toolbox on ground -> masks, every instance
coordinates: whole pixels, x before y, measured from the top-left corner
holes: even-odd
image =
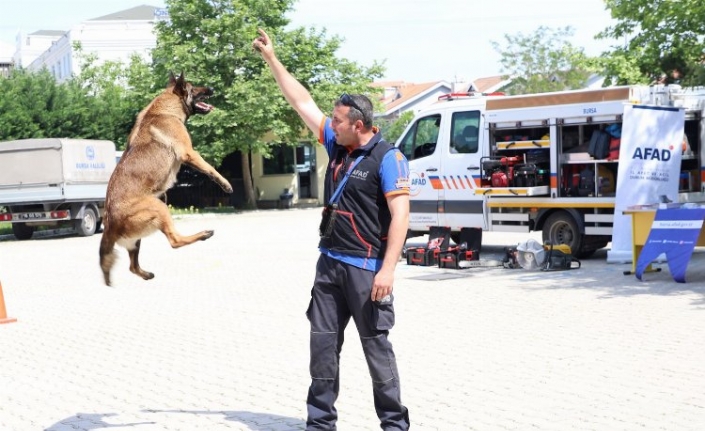
[[[431,227],[429,234],[429,240],[425,247],[407,248],[406,253],[407,265],[430,266],[437,266],[440,253],[448,249],[450,242],[450,228],[444,227]]]
[[[479,252],[476,250],[469,250],[459,247],[453,247],[448,250],[439,253],[438,260],[438,267],[448,269],[461,269],[459,262],[464,261],[470,261],[479,260]]]
[[[438,268],[461,269],[461,261],[475,261],[479,260],[482,237],[482,229],[476,228],[462,228],[458,238],[459,243],[441,252],[438,258]]]
[[[479,258],[479,254],[481,250],[482,238],[482,228],[473,228],[463,227],[460,231],[457,245],[461,247],[466,244],[465,248],[468,250],[474,250],[477,254],[477,258]]]
[[[410,249],[407,252],[407,265],[428,266],[433,266],[437,264],[440,251],[439,249],[431,249],[429,250],[424,247],[420,247],[422,248]]]

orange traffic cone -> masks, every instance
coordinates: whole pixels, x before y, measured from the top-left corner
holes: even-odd
[[[11,322],[15,322],[18,320],[15,318],[8,318],[7,316],[3,293],[2,289],[2,285],[0,281],[0,324],[11,323]]]

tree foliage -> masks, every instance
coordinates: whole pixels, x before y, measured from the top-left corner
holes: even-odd
[[[567,39],[574,35],[574,29],[570,27],[555,29],[542,26],[529,35],[518,33],[513,35],[505,34],[505,45],[495,41],[491,42],[492,46],[500,55],[500,62],[502,69],[512,80],[511,86],[505,90],[515,94],[538,93],[583,88],[588,78],[597,69],[594,61],[584,54],[584,50],[573,46]]]
[[[96,56],[83,56],[77,46],[82,64],[82,74],[60,83],[45,69],[35,73],[24,69],[15,69],[7,78],[0,78],[4,90],[0,95],[0,140],[39,138],[111,139],[120,148],[124,147],[125,142],[137,114],[150,96],[147,89],[132,84],[141,76],[148,75],[149,65],[137,57],[132,58],[129,66],[119,62],[97,63]]]
[[[284,99],[264,61],[250,46],[260,26],[273,38],[279,58],[289,71],[307,87],[321,107],[332,106],[333,99],[343,91],[370,92],[368,84],[381,75],[382,69],[376,63],[368,69],[334,55],[342,43],[338,37],[327,38],[326,30],[304,29],[285,30],[288,21],[285,15],[293,6],[294,0],[166,0],[170,20],[157,23],[157,46],[153,52],[154,74],[166,78],[169,71],[182,72],[192,82],[213,87],[216,93],[210,102],[217,108],[212,114],[190,120],[190,129],[196,149],[208,160],[217,165],[227,154],[240,150],[245,157],[250,153],[269,154],[267,136],[273,137],[273,141],[295,144],[301,140],[304,124]],[[254,205],[251,189],[247,198],[249,205]]]
[[[368,84],[382,73],[379,67],[365,69],[352,62],[334,57],[342,42],[337,36],[327,40],[325,31],[298,29],[285,32],[284,27],[289,23],[284,14],[292,7],[293,0],[167,0],[170,21],[157,24],[158,40],[153,56],[155,75],[167,77],[169,71],[184,72],[189,80],[213,87],[216,93],[210,101],[218,109],[210,115],[193,119],[192,135],[199,137],[193,141],[206,159],[216,162],[235,150],[268,153],[265,135],[271,132],[277,141],[295,144],[301,137],[303,123],[283,97],[266,65],[258,54],[252,51],[251,45],[259,27],[265,28],[275,41],[278,56],[292,74],[308,88],[321,107],[332,106],[332,101],[343,89],[369,92]]]
[[[389,120],[381,121],[379,125],[383,136],[385,140],[391,143],[396,142],[403,132],[409,123],[411,123],[415,115],[414,111],[410,110],[404,112],[397,118],[393,120]]]
[[[607,28],[596,37],[603,39],[615,39],[618,45],[603,55],[610,82],[621,84],[643,83],[652,81],[663,74],[672,77],[673,69],[678,69],[683,75],[683,84],[704,84],[702,69],[703,55],[705,47],[705,3],[701,0],[605,0],[606,8],[610,10],[612,18],[616,19],[616,24]]]
[[[81,73],[70,81],[68,85],[81,90],[83,101],[77,108],[76,122],[81,128],[80,137],[98,137],[115,142],[119,148],[124,148],[131,129],[139,112],[161,89],[156,88],[150,65],[137,54],[132,55],[127,63],[120,61],[107,61],[99,63],[96,54],[85,55],[79,46],[75,46],[81,66]]]
[[[3,140],[44,137],[44,131],[58,132],[61,127],[61,117],[65,116],[60,111],[70,97],[67,91],[56,86],[54,78],[47,72],[32,74],[22,70],[13,70],[7,78],[0,78],[3,90],[0,94],[0,134]]]

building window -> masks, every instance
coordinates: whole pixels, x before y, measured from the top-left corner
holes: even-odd
[[[0,63],[0,76],[7,77],[10,75],[10,72],[12,68],[12,64],[10,63]]]
[[[296,167],[298,172],[309,172],[315,165],[315,155],[314,148],[311,144],[306,142],[302,142],[295,148],[296,160]]]
[[[263,158],[263,175],[292,174],[295,172],[295,152],[293,147],[283,144],[272,145],[271,150],[272,156],[269,158]]]

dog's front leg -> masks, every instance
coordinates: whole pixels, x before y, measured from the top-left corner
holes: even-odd
[[[194,151],[187,154],[185,162],[186,163],[203,173],[207,175],[223,189],[227,193],[232,193],[233,189],[230,183],[208,163],[196,152]]]

